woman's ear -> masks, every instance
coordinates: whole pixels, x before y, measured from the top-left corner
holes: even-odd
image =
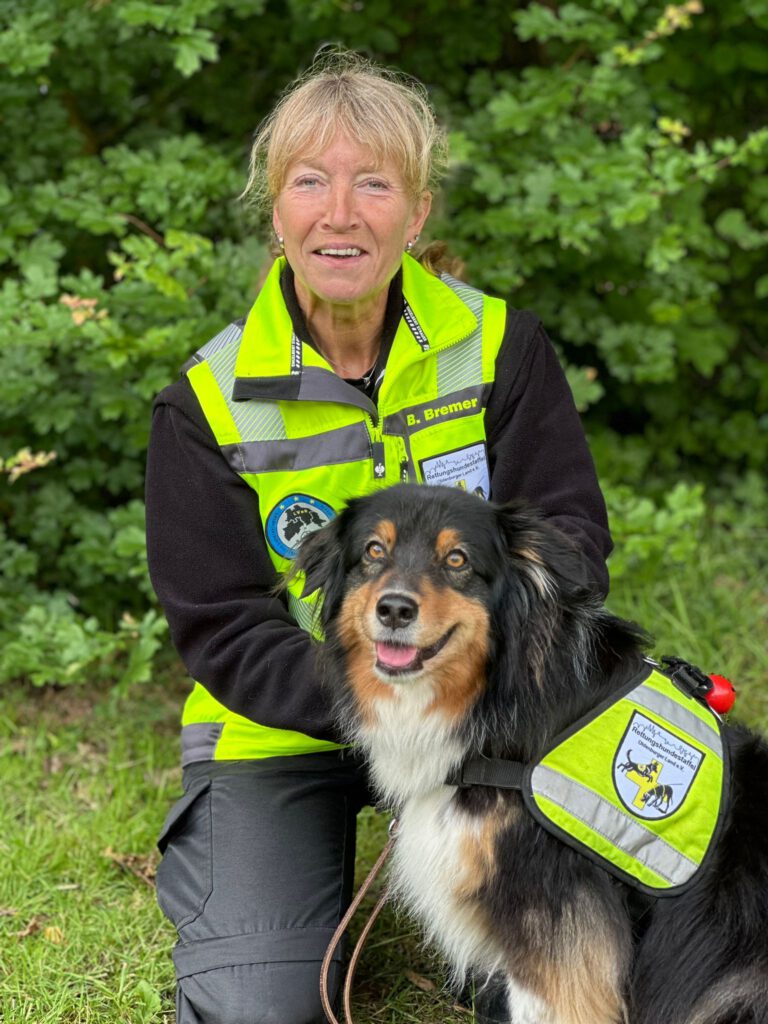
[[[432,193],[426,189],[415,200],[413,213],[407,229],[407,240],[411,240],[422,232],[423,227],[430,212],[432,203]]]
[[[276,202],[273,206],[272,222],[275,235],[279,238],[283,237],[283,233],[281,227],[279,215],[277,209],[277,205]]]

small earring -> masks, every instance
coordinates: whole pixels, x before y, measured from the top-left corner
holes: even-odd
[[[284,237],[280,235],[276,234],[276,240],[281,251],[284,251]]]
[[[411,251],[418,240],[419,240],[420,236],[418,233],[413,240],[409,241],[406,245],[406,251],[409,252]]]

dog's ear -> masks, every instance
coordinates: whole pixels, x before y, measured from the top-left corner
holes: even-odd
[[[594,586],[589,574],[585,557],[573,539],[541,516],[537,511],[516,502],[497,508],[498,521],[508,554],[513,559],[515,568],[524,572],[542,596],[554,596],[556,592],[568,597],[590,594]]]
[[[344,563],[339,516],[326,525],[310,534],[301,544],[296,558],[289,574],[289,579],[294,578],[300,571],[305,573],[305,581],[301,597],[306,597],[321,588],[324,592],[326,604],[329,599],[329,594],[335,593],[343,586],[344,574]]]

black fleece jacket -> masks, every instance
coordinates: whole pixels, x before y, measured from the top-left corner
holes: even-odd
[[[148,556],[151,580],[169,622],[172,639],[190,674],[227,708],[263,725],[291,729],[322,739],[337,739],[330,708],[315,674],[316,647],[290,616],[285,601],[272,593],[277,579],[262,530],[256,493],[226,464],[187,378],[182,378],[159,393],[154,404],[146,483]],[[605,560],[611,549],[605,506],[577,411],[557,357],[536,315],[509,308],[504,339],[496,363],[496,374],[485,415],[492,498],[497,503],[524,498],[576,541],[585,555],[585,571],[603,594],[608,590]],[[297,335],[311,342],[289,277],[282,287]],[[400,276],[393,283],[387,310],[402,307]],[[389,317],[382,351],[388,352],[399,317]]]

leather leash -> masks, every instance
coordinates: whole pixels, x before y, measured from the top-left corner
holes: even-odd
[[[333,1011],[328,993],[328,977],[333,956],[339,943],[351,921],[391,852],[397,835],[397,819],[393,819],[389,827],[389,837],[382,851],[339,924],[329,944],[322,963],[320,979],[320,994],[323,1009],[330,1024],[340,1024]],[[343,992],[343,1005],[346,1024],[353,1024],[351,1009],[351,993],[355,971],[365,943],[376,920],[388,899],[389,892],[385,889],[379,898],[371,913],[355,946],[346,975]]]

